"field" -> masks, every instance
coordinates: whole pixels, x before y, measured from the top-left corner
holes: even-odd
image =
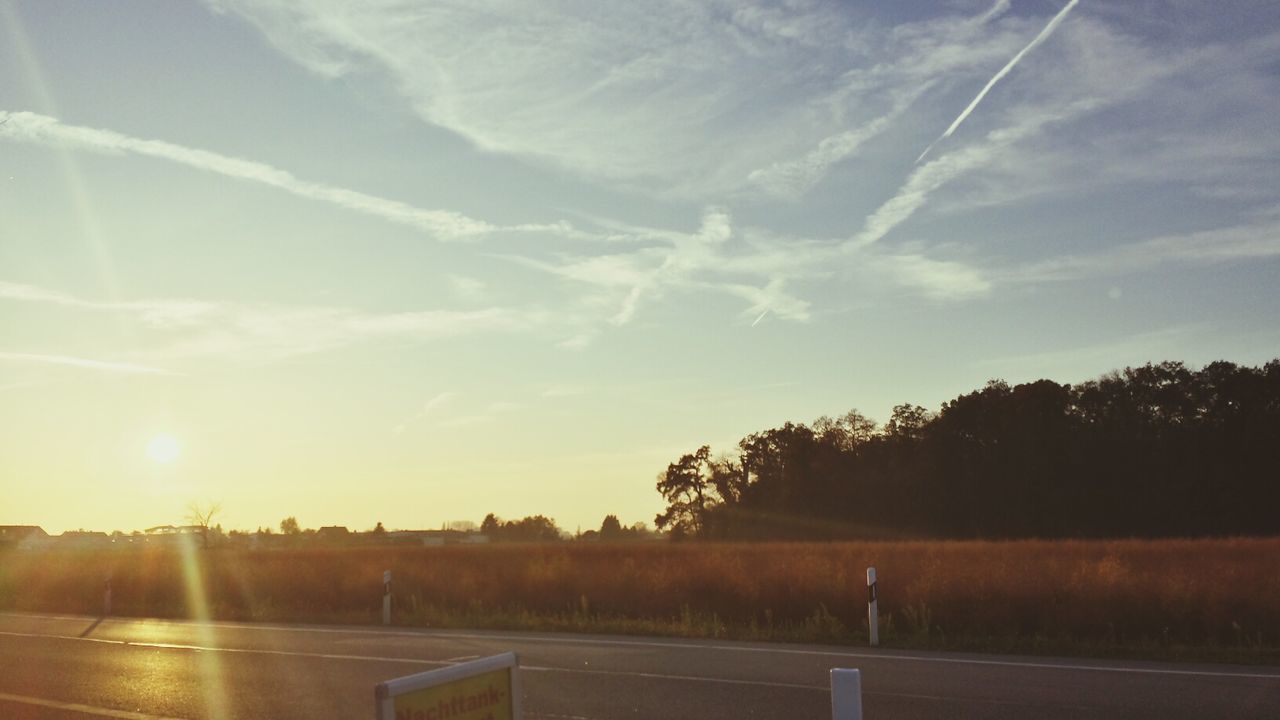
[[[1280,663],[1280,539],[1138,541],[886,542],[819,544],[562,544],[474,547],[241,550],[9,551],[0,556],[0,609],[100,614],[105,576],[112,577],[114,614],[247,620],[378,623],[384,569],[393,571],[394,623],[403,625],[610,632],[851,644],[867,642],[865,567],[878,567],[882,645],[903,647],[1213,659],[1244,662]]]

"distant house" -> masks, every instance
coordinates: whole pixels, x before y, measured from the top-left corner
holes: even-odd
[[[486,534],[475,532],[467,532],[448,529],[449,530],[399,530],[386,532],[383,542],[387,544],[404,545],[417,545],[429,547],[437,547],[446,545],[469,544],[487,544],[490,538]]]
[[[111,538],[107,533],[99,531],[67,531],[56,537],[56,543],[59,548],[84,549],[107,547],[111,546]]]
[[[335,545],[342,545],[347,544],[352,540],[352,535],[347,527],[343,526],[324,526],[317,529],[314,539],[318,544]]]
[[[15,547],[21,549],[33,549],[47,545],[50,541],[50,537],[40,526],[6,525],[0,527],[0,547]]]
[[[175,544],[189,538],[202,536],[204,529],[196,525],[177,526],[171,525],[159,525],[144,530],[143,538],[146,543],[158,545],[166,545]]]
[[[434,530],[399,530],[386,533],[387,540],[392,544],[432,546],[443,546],[445,542],[445,532]]]

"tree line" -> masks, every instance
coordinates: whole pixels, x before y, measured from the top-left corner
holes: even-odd
[[[731,539],[1146,537],[1277,534],[1280,530],[1280,359],[1258,368],[1219,361],[1194,371],[1178,361],[1131,367],[1074,386],[1045,380],[1011,386],[999,379],[943,404],[936,413],[911,403],[897,406],[883,427],[854,410],[839,418],[822,417],[808,425],[791,423],[744,437],[734,451],[713,457],[708,445],[681,457],[657,477],[657,489],[668,505],[654,520],[676,538]]]

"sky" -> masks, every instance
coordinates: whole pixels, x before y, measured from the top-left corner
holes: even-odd
[[[221,503],[216,523],[249,530],[295,515],[302,526],[433,528],[450,521],[546,514],[568,530],[597,528],[605,514],[650,523],[663,504],[653,485],[667,464],[705,444],[722,453],[751,432],[855,409],[883,423],[902,402],[933,408],[990,380],[1079,382],[1122,367],[1166,360],[1263,364],[1280,352],[1280,4],[1254,3],[955,0],[951,2],[431,2],[212,0],[203,3],[0,0],[0,523],[113,530],[182,522],[189,503]]]

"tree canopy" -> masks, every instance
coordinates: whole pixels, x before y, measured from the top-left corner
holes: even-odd
[[[809,425],[789,423],[742,438],[734,452],[713,458],[708,445],[681,457],[658,476],[657,489],[668,505],[654,520],[674,536],[716,539],[911,537],[1045,537],[1188,536],[1280,533],[1280,359],[1256,369],[1218,361],[1197,371],[1175,361],[1129,368],[1074,386],[1043,380],[1011,386],[999,379],[944,404],[936,413],[910,403],[897,406],[883,428],[853,410],[841,418],[820,418]]]
[[[494,541],[537,542],[558,541],[562,539],[561,531],[552,519],[541,515],[529,516],[515,521],[505,521],[490,512],[483,520],[480,531]]]

